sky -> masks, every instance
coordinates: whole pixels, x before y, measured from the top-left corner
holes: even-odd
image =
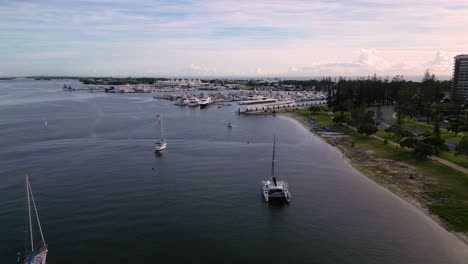
[[[180,77],[187,76],[254,77],[365,76],[375,74],[382,76],[392,76],[399,74],[406,76],[422,75],[427,68],[436,75],[449,76],[452,72],[454,55],[468,53],[468,0],[278,0],[115,0],[78,0],[74,1],[48,0],[40,1],[0,0],[0,77],[40,75]]]

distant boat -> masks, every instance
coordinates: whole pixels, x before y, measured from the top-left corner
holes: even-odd
[[[199,99],[195,97],[191,97],[189,102],[189,106],[191,107],[195,107],[199,106]]]
[[[227,124],[228,129],[229,128],[232,128],[232,123],[229,121]]]
[[[189,100],[187,98],[183,97],[184,98],[180,98],[176,104],[180,106],[185,106],[189,105]]]
[[[47,129],[48,126],[48,123],[47,118],[44,118],[44,125]]]
[[[44,238],[36,206],[28,176],[26,176],[25,180],[26,184],[27,204],[29,231],[29,236],[26,240],[25,246],[26,245],[30,244],[30,249],[25,248],[25,258],[23,263],[28,264],[45,264],[48,251],[48,248]],[[40,238],[39,242],[35,244],[33,226],[36,226],[36,223],[39,230]],[[31,203],[32,203],[34,211],[31,211]],[[33,213],[36,217],[34,219]],[[29,238],[29,243],[27,243]]]
[[[199,103],[200,107],[200,108],[204,108],[212,104],[213,102],[211,98],[209,97],[205,97],[201,99]]]
[[[288,203],[291,199],[291,194],[289,193],[288,186],[287,182],[283,181],[277,181],[275,175],[275,154],[276,142],[276,138],[274,135],[273,151],[272,164],[271,175],[272,181],[268,180],[266,181],[262,181],[263,194],[265,201],[269,202],[270,201],[275,199],[284,200]]]
[[[161,137],[160,140],[156,141],[155,144],[154,151],[156,152],[160,152],[166,149],[167,148],[167,144],[165,136],[163,127],[163,123],[162,114],[156,116],[159,118],[160,128]]]

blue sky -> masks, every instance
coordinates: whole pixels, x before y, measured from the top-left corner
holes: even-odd
[[[382,75],[421,75],[426,68],[439,75],[451,75],[453,55],[468,52],[468,2],[459,0],[352,0],[348,1],[262,0],[152,1],[148,0],[42,1],[0,0],[0,76],[50,75],[141,76],[273,76],[367,75],[375,73]]]

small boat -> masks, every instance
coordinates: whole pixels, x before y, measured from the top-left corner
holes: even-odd
[[[199,100],[195,97],[191,97],[188,105],[191,107],[195,107],[199,106]]]
[[[29,236],[26,240],[30,240],[29,243],[26,241],[25,246],[30,244],[30,249],[26,246],[24,255],[25,257],[23,263],[26,264],[45,264],[48,251],[48,247],[45,241],[43,234],[42,229],[37,210],[31,187],[28,176],[26,176],[25,180],[26,184],[27,204],[27,210],[29,229]],[[33,226],[37,226],[39,230],[40,239],[36,244],[34,237],[35,232],[33,230]],[[32,213],[31,203],[32,203],[34,211]]]
[[[229,121],[227,124],[228,129],[229,128],[232,128],[232,123]]]
[[[200,107],[200,108],[204,108],[212,104],[213,102],[211,98],[209,97],[205,97],[201,99],[199,103]]]
[[[262,181],[262,187],[263,191],[262,191],[264,198],[267,202],[274,200],[283,200],[289,203],[291,199],[291,195],[289,191],[287,182],[283,181],[277,181],[275,174],[275,153],[276,137],[274,136],[273,152],[272,163],[271,176],[272,180]]]
[[[159,116],[158,114],[159,120],[161,133],[161,137],[160,140],[156,141],[155,144],[154,151],[156,152],[160,152],[166,149],[167,148],[167,144],[165,136],[163,127],[162,114],[160,114]]]
[[[181,106],[185,106],[189,105],[189,100],[186,98],[182,98],[178,101],[177,105]]]

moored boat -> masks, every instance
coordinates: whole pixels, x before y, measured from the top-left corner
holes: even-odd
[[[195,107],[199,106],[199,99],[195,97],[191,97],[189,101],[189,104],[187,104],[191,107]]]
[[[161,136],[160,140],[156,141],[155,144],[154,151],[156,152],[160,152],[166,149],[167,148],[167,144],[165,136],[163,127],[163,123],[162,114],[160,114],[159,116],[158,114],[160,126]]]
[[[201,108],[205,108],[213,103],[212,99],[209,97],[205,97],[201,99],[199,103],[200,107]]]
[[[290,194],[287,182],[283,181],[277,181],[275,174],[275,155],[276,141],[276,137],[274,137],[273,152],[272,163],[271,176],[271,180],[262,181],[262,193],[266,202],[274,200],[283,200],[290,203],[291,198],[291,194]]]
[[[29,227],[29,236],[26,240],[30,242],[26,241],[25,245],[28,245],[25,249],[24,259],[23,263],[28,264],[46,264],[46,260],[48,251],[48,247],[45,241],[35,202],[31,187],[28,176],[26,176],[25,179],[26,186],[27,206],[27,215]],[[33,236],[38,233],[33,230],[33,226],[38,227],[40,236],[38,242]],[[32,203],[33,208],[30,207]],[[30,244],[30,249],[28,247]]]

